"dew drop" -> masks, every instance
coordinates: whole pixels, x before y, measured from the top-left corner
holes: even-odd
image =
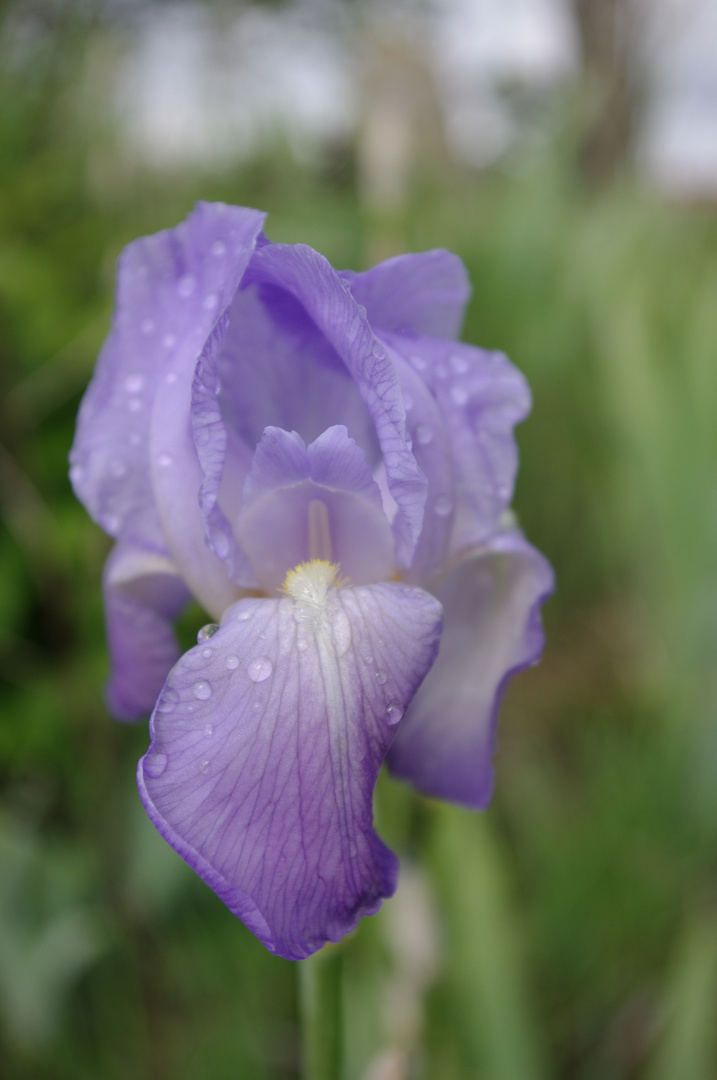
[[[144,377],[140,374],[133,374],[126,377],[124,381],[124,389],[129,394],[136,394],[140,392],[144,385]]]
[[[297,640],[297,650],[301,652],[305,652],[308,647],[308,642],[304,638]]]
[[[458,354],[453,354],[450,358],[449,362],[453,371],[457,374],[465,374],[469,369],[469,364],[466,358]]]
[[[398,703],[393,701],[388,704],[386,709],[385,718],[386,723],[392,726],[398,723],[401,719],[403,715],[403,707]]]
[[[226,534],[222,531],[217,531],[213,538],[213,545],[214,551],[219,559],[226,559],[230,551],[230,541]]]
[[[147,334],[152,333],[155,327],[155,322],[151,318],[147,318],[142,321],[141,325],[141,329],[142,333]]]
[[[201,772],[205,772],[208,768],[210,763],[208,759],[205,759],[200,762],[199,769]]]
[[[199,680],[192,685],[192,692],[196,698],[203,701],[209,699],[212,694],[212,686],[205,680]]]
[[[426,424],[420,424],[416,426],[415,434],[416,440],[420,446],[425,446],[430,444],[433,438],[433,432],[430,426]]]
[[[255,683],[263,682],[271,676],[273,669],[273,662],[266,656],[259,656],[250,661],[247,670],[248,677]]]
[[[226,254],[226,245],[224,241],[217,239],[211,246],[211,251],[214,256],[220,257]]]
[[[127,472],[127,468],[124,462],[119,459],[113,459],[109,465],[109,470],[112,477],[119,479],[125,476]]]
[[[219,625],[215,623],[210,623],[202,627],[197,634],[197,642],[201,643],[206,641],[213,637],[219,629]]]
[[[247,606],[242,609],[236,616],[236,622],[245,622],[253,617],[253,612],[252,608]]]
[[[207,736],[211,736],[213,733],[214,729],[212,724],[206,724],[204,728],[204,734]]]
[[[238,667],[240,662],[238,657],[235,655],[228,655],[225,660],[225,665],[228,670],[236,670]]]
[[[469,394],[466,388],[461,385],[455,385],[451,387],[450,395],[454,403],[460,406],[465,405],[469,398]]]
[[[404,407],[406,412],[410,412],[414,406],[414,402],[412,397],[409,394],[405,393],[403,395]]]
[[[378,669],[375,673],[375,677],[377,681],[380,685],[384,685],[388,678],[387,672],[382,669]]]
[[[173,384],[177,381],[177,376],[176,372],[171,371],[166,376],[166,382],[169,384]]]
[[[190,275],[187,275],[180,279],[177,289],[178,294],[181,298],[186,299],[190,297],[194,291],[196,283],[194,278]]]
[[[164,691],[157,706],[157,712],[162,713],[169,713],[173,711],[179,701],[179,694],[174,688],[170,687]]]
[[[425,370],[426,366],[426,362],[422,356],[415,354],[410,357],[410,361],[415,370],[421,371]]]
[[[173,463],[173,459],[171,455],[167,452],[160,452],[157,456],[157,463],[160,467],[165,468],[169,467]]]
[[[214,310],[218,304],[218,297],[216,293],[210,293],[205,296],[202,307],[206,310],[210,311]]]
[[[140,411],[142,407],[142,404],[139,398],[134,397],[129,399],[127,406],[130,412],[136,413]]]
[[[441,494],[435,500],[433,506],[434,512],[440,517],[446,517],[451,513],[452,507],[452,502],[449,496],[445,494]]]
[[[368,665],[373,664],[375,659],[373,655],[368,653],[363,656],[364,662]]]
[[[148,754],[144,759],[143,770],[149,778],[157,778],[162,775],[166,768],[168,759],[166,754],[160,752]]]
[[[167,334],[163,337],[162,342],[163,346],[168,349],[172,348],[176,342],[176,337],[172,334]]]

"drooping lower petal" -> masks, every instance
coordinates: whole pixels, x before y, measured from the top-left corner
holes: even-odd
[[[117,720],[133,721],[145,717],[151,712],[168,674],[180,655],[171,620],[177,616],[190,597],[171,562],[166,558],[122,544],[116,544],[107,561],[103,578],[105,613],[111,665],[111,675],[106,690],[108,709]]]
[[[444,628],[439,656],[411,705],[388,757],[391,771],[428,794],[482,809],[490,800],[493,783],[492,759],[498,710],[509,677],[540,658],[544,641],[539,608],[555,587],[550,563],[515,530],[501,535],[460,562],[436,592],[444,607]]]
[[[149,816],[163,836],[270,950],[291,959],[302,958],[353,929],[363,915],[373,913],[396,886],[396,859],[372,830],[372,795],[378,771],[403,713],[434,658],[440,631],[441,605],[424,591],[393,583],[353,588],[302,589],[301,567],[292,581],[293,599],[244,599],[230,608],[215,636],[188,652],[171,672],[151,721],[152,745],[137,770],[140,792]]]

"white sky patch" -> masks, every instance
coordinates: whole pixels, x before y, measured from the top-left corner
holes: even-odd
[[[213,9],[197,4],[164,4],[149,10],[119,70],[116,100],[120,111],[125,144],[134,158],[159,169],[219,164],[248,159],[282,140],[299,159],[312,157],[320,146],[355,135],[361,116],[361,48],[366,44],[358,23],[349,33],[346,11],[336,0],[297,0],[292,6],[273,9],[246,6],[220,20]],[[579,63],[578,42],[568,0],[429,0],[416,24],[436,79],[449,145],[457,158],[481,166],[499,158],[521,135],[516,117],[500,90],[506,83],[519,83],[538,96],[573,76]],[[638,151],[644,170],[663,187],[686,195],[717,192],[717,0],[643,0],[646,62],[652,75],[652,97]],[[409,3],[402,11],[409,22],[415,11]],[[367,24],[371,18],[371,5],[361,9]],[[383,13],[395,10],[387,0]]]

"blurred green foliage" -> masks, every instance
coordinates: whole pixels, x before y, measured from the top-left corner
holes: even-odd
[[[409,250],[448,246],[465,258],[475,288],[465,333],[467,340],[507,351],[531,380],[535,413],[518,433],[523,458],[515,506],[527,533],[555,564],[559,591],[546,610],[548,646],[543,664],[516,680],[504,708],[495,805],[482,817],[430,803],[382,777],[377,798],[379,828],[406,861],[406,890],[344,946],[346,1080],[357,1080],[391,1051],[427,1080],[630,1080],[706,1080],[717,1075],[717,729],[715,725],[717,622],[717,508],[714,480],[717,440],[717,217],[713,208],[668,206],[625,181],[595,196],[582,191],[566,150],[535,151],[507,174],[447,175],[442,186],[417,191],[399,221],[379,222],[361,208],[349,168],[298,167],[280,154],[229,173],[162,178],[123,172],[113,140],[80,124],[71,102],[88,28],[79,19],[62,21],[2,69],[0,127],[0,680],[0,1075],[6,1080],[212,1080],[292,1077],[300,1070],[295,967],[268,954],[155,835],[136,798],[133,767],[146,746],[146,728],[114,725],[101,703],[106,664],[98,581],[108,543],[72,497],[65,473],[75,413],[109,320],[115,257],[129,238],[177,223],[198,196],[266,208],[271,239],[311,243],[338,266],[358,267],[383,227]],[[99,153],[123,181],[104,188],[95,181]],[[184,621],[188,640],[205,619],[195,610]],[[415,914],[420,944],[400,943]]]

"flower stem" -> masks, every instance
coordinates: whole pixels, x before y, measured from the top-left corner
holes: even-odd
[[[319,952],[300,962],[299,983],[302,1036],[303,1080],[341,1080],[342,1038],[342,950],[340,946],[327,945]]]

